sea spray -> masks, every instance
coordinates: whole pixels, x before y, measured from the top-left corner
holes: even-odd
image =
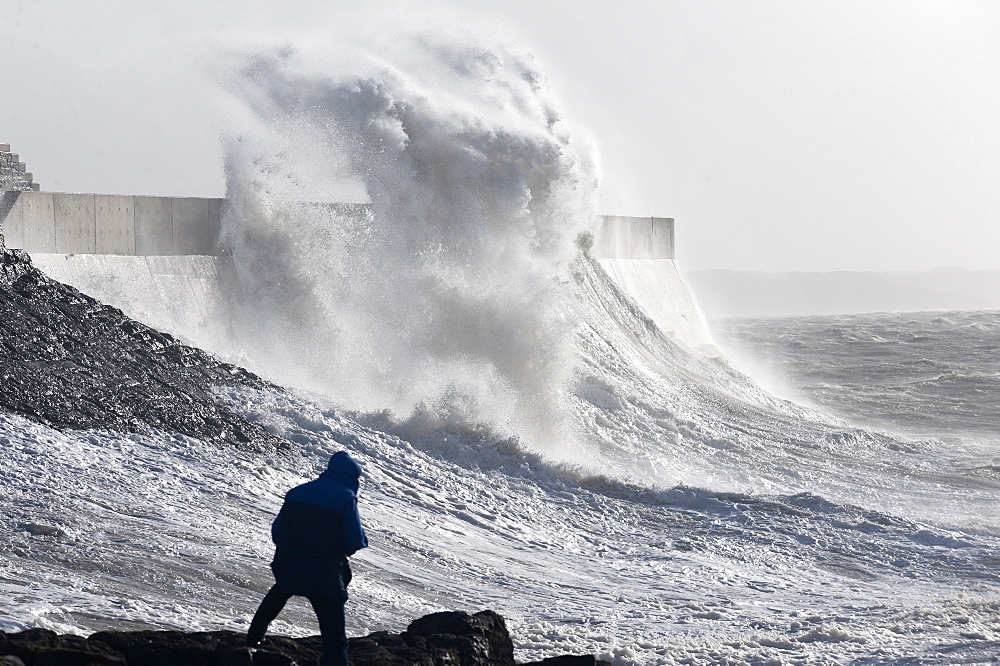
[[[234,317],[240,345],[258,370],[276,381],[322,392],[350,409],[371,412],[387,410],[396,419],[416,419],[435,428],[486,429],[492,434],[541,442],[561,435],[562,397],[575,359],[569,264],[577,252],[575,238],[593,227],[597,167],[589,144],[566,128],[544,78],[529,56],[506,47],[488,48],[421,38],[408,43],[406,64],[379,62],[358,76],[332,76],[315,72],[289,48],[244,58],[235,88],[252,113],[252,122],[227,138],[227,202],[222,225],[237,270]],[[332,205],[352,189],[368,197],[368,206]]]

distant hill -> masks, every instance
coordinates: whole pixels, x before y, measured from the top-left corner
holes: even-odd
[[[799,272],[777,273],[721,270],[694,271],[685,276],[706,316],[710,318],[760,315],[765,316],[910,311],[1000,309],[1000,271],[971,271],[950,269],[920,272]]]

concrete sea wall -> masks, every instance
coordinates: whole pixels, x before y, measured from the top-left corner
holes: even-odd
[[[675,259],[674,218],[669,218],[604,215],[600,216],[601,224],[596,236],[591,255],[597,258],[642,259]]]
[[[223,200],[218,198],[191,198],[22,191],[5,193],[0,206],[0,218],[7,247],[42,253],[145,256],[224,255],[226,250],[219,243]],[[602,216],[591,254],[598,258],[647,259],[675,259],[674,222],[673,218],[612,216]]]
[[[220,322],[226,321],[223,276],[231,268],[226,249],[220,243],[223,199],[60,193],[22,191],[4,193],[0,205],[0,220],[7,247],[27,249],[44,272],[126,312],[140,321],[180,336],[210,350],[219,350]],[[601,216],[590,254],[598,260],[611,279],[645,311],[661,330],[694,347],[712,343],[711,337],[704,320],[675,263],[674,219],[653,217]]]
[[[128,313],[132,317],[209,349],[220,349],[226,318],[225,275],[233,267],[225,247],[220,242],[223,199],[41,192],[32,175],[7,144],[0,144],[0,245],[28,250],[44,272]],[[661,330],[697,347],[713,341],[702,316],[675,263],[674,219],[670,218],[601,215],[590,252],[613,281],[646,312]],[[364,207],[357,204],[313,204],[347,210]]]
[[[221,229],[221,199],[62,193],[23,191],[4,193],[4,205],[0,204],[0,218],[7,247],[43,253],[151,256],[205,255],[225,254],[218,242]]]

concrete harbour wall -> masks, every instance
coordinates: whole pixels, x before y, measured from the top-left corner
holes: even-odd
[[[221,229],[221,199],[59,193],[25,191],[4,193],[5,206],[0,206],[0,218],[7,247],[43,253],[128,255],[147,256],[208,255],[224,254],[218,240]]]
[[[69,254],[94,254],[148,256],[226,255],[220,244],[222,199],[62,193],[23,191],[4,193],[0,208],[0,218],[7,247],[25,249],[31,252]],[[675,259],[674,220],[670,218],[614,216],[602,216],[591,253],[595,258],[637,259]]]
[[[674,226],[674,218],[616,216],[607,215],[601,216],[601,222],[591,253],[596,258],[650,259],[675,259]]]
[[[28,249],[44,272],[126,312],[136,319],[182,337],[208,350],[219,351],[225,348],[220,342],[225,320],[223,275],[232,267],[219,243],[222,199],[211,199],[29,192],[7,192],[4,197],[17,196],[4,221],[0,212],[8,247]],[[661,330],[694,347],[712,344],[710,333],[674,262],[674,221],[670,218],[602,216],[591,252],[611,279],[648,314]]]
[[[222,303],[222,276],[231,265],[220,242],[223,199],[42,192],[8,144],[0,144],[0,245],[29,250],[44,271],[160,329],[187,336],[201,346],[213,350],[219,322],[225,321]],[[711,345],[711,337],[698,308],[675,265],[674,219],[670,218],[615,216],[600,216],[590,255],[598,260],[609,277],[650,316],[660,329],[693,346]],[[303,207],[326,206],[357,216],[367,205],[304,203]]]

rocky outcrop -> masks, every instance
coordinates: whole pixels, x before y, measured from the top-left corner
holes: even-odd
[[[19,662],[25,666],[125,666],[126,662],[124,656],[107,645],[77,636],[60,636],[51,631],[43,629],[32,629],[10,635],[0,631],[0,663],[4,666],[19,666]]]
[[[217,385],[271,387],[266,382],[243,369],[220,361],[200,350],[180,344],[177,340],[126,317],[123,313],[38,272],[24,251],[0,249],[0,409],[58,428],[105,429],[123,432],[139,432],[148,426],[191,436],[207,441],[246,447],[280,447],[288,444],[214,400],[210,389]]]
[[[228,631],[186,633],[177,631],[98,632],[87,638],[59,635],[42,628],[11,634],[0,632],[0,666],[318,666],[322,647],[318,636],[296,639],[269,635],[258,649],[251,649],[244,646],[245,634]],[[515,666],[513,646],[503,618],[490,610],[474,614],[452,611],[429,615],[412,622],[402,634],[377,632],[364,637],[350,639],[349,653],[352,666]],[[595,666],[606,663],[589,656],[560,656],[523,666]]]

